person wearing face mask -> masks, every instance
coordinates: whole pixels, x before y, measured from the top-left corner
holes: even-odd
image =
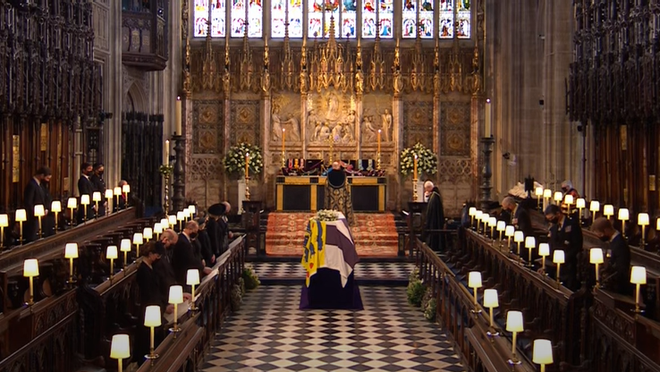
[[[48,183],[52,176],[51,168],[45,167],[40,167],[37,171],[26,187],[24,193],[24,204],[27,215],[27,221],[24,228],[24,240],[28,242],[36,240],[38,237],[38,218],[34,216],[34,205],[43,205],[46,213],[47,213],[50,205],[49,201],[50,197],[44,185]],[[42,223],[42,231],[43,227],[43,220]]]
[[[104,170],[104,165],[101,163],[95,163],[93,166],[93,171],[90,179],[96,192],[100,192],[103,198],[106,188],[105,182],[103,178]],[[99,204],[99,208],[98,215],[103,217],[105,214],[107,205],[107,201]]]
[[[632,287],[629,282],[630,274],[630,248],[620,232],[615,229],[609,219],[601,217],[594,221],[591,230],[604,242],[609,243],[610,258],[607,260],[607,264],[602,270],[600,276],[605,287],[618,293],[624,295],[630,295],[632,292]]]
[[[548,236],[550,245],[552,252],[556,250],[563,250],[565,253],[565,263],[562,267],[560,274],[560,279],[566,287],[574,291],[579,289],[580,284],[577,279],[577,267],[579,254],[582,252],[583,244],[583,238],[581,226],[573,219],[563,214],[559,206],[552,204],[545,209],[545,217],[552,225],[550,228]]]
[[[183,230],[179,235],[178,240],[173,250],[172,259],[172,263],[177,284],[184,286],[186,285],[187,271],[190,269],[198,269],[201,276],[210,273],[211,269],[204,266],[201,260],[198,260],[195,256],[192,241],[197,237],[199,229],[198,223],[195,221],[188,221]]]
[[[509,196],[504,198],[501,203],[502,209],[507,211],[511,219],[504,219],[505,222],[514,226],[519,230],[523,232],[525,236],[534,236],[534,230],[532,225],[530,216],[527,210],[516,202],[514,198]]]
[[[572,195],[574,199],[575,200],[580,197],[579,193],[577,191],[573,186],[571,181],[569,180],[564,180],[561,185],[561,189],[564,195]]]
[[[93,207],[94,209],[94,203],[92,203],[93,192],[95,191],[94,186],[90,178],[93,172],[93,168],[91,164],[87,163],[83,163],[81,166],[81,176],[78,182],[78,191],[80,196],[85,195],[89,195],[90,203],[87,208],[83,207],[78,201],[79,208],[77,213],[78,223],[82,223],[86,213],[86,219],[89,220],[94,217]]]

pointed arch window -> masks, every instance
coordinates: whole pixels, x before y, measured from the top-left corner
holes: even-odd
[[[402,38],[416,38],[418,29],[422,38],[434,38],[434,21],[435,1],[431,0],[402,0]],[[444,0],[444,3],[451,4],[451,0]],[[443,0],[439,1],[443,4]]]
[[[285,35],[287,17],[288,15],[288,31],[291,38],[303,38],[303,7],[302,0],[272,0],[271,17],[271,36],[274,38],[283,38]]]
[[[375,38],[378,31],[381,38],[393,38],[394,9],[393,0],[363,0],[362,11],[362,38]]]

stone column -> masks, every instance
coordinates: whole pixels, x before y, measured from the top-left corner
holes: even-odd
[[[251,199],[265,201],[273,183],[273,181],[268,172],[269,154],[277,154],[282,151],[276,146],[272,150],[269,148],[269,144],[272,133],[271,122],[271,98],[270,94],[265,94],[262,96],[261,111],[262,109],[261,115],[262,119],[261,128],[263,128],[263,134],[260,146],[262,149],[263,165],[264,165],[261,176],[263,177],[262,187],[258,187],[257,182],[252,181],[251,184],[252,195]],[[258,190],[258,194],[254,192]]]
[[[402,179],[399,172],[399,161],[398,156],[404,147],[403,138],[403,102],[401,97],[395,96],[392,100],[392,104],[393,132],[393,140],[395,144],[391,160],[392,164],[393,173],[389,178],[388,191],[390,195],[396,195],[396,203],[395,208],[399,211],[403,206],[407,206],[407,201],[402,204],[403,191],[405,188],[403,183],[395,182]],[[392,203],[388,202],[387,208],[392,209]]]
[[[362,159],[361,142],[362,137],[361,134],[361,126],[363,114],[363,95],[356,95],[355,108],[355,113],[356,121],[354,131],[354,137],[356,140],[356,160]]]
[[[302,151],[301,156],[307,160],[307,137],[308,117],[307,112],[308,114],[307,104],[308,94],[301,94],[301,106],[300,104],[301,110],[301,131],[302,147]]]

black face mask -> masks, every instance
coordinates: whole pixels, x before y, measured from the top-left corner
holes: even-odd
[[[191,239],[195,239],[198,235],[198,233],[197,232],[193,232],[189,234],[189,235]]]
[[[550,222],[554,224],[558,224],[559,222],[559,218],[557,217],[555,217],[551,219]]]
[[[604,236],[600,236],[599,239],[604,242],[608,242],[610,239],[609,237],[602,235]]]
[[[102,176],[104,173],[104,171],[99,171],[98,174],[100,176]]]

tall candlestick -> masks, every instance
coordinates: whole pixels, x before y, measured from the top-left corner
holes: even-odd
[[[167,140],[165,142],[165,159],[164,164],[169,164],[170,154],[170,142],[171,141]]]
[[[249,167],[250,157],[249,152],[247,155],[246,153],[245,170],[245,177],[246,179],[249,178]]]
[[[285,128],[283,128],[282,131],[282,152],[284,155],[285,151]]]
[[[417,161],[418,157],[416,153],[414,156],[414,168],[413,177],[416,181],[417,177]]]
[[[378,153],[380,153],[381,149],[381,131],[379,128],[377,137],[378,149]]]
[[[182,106],[181,98],[179,97],[178,96],[175,105],[175,135],[182,135],[182,122],[181,118]]]
[[[485,126],[484,137],[491,137],[492,135],[492,129],[491,116],[492,114],[491,109],[492,111],[490,99],[486,99],[485,110]]]

